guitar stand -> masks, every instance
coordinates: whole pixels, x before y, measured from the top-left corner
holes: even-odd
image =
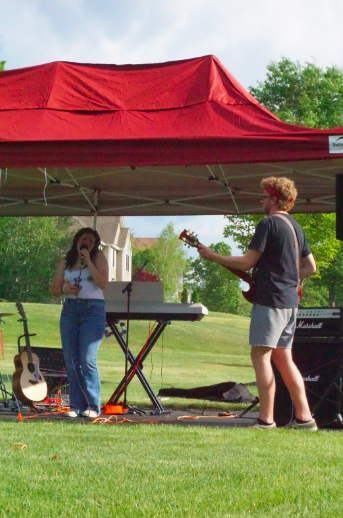
[[[18,352],[19,354],[25,350],[25,345],[24,347],[20,345],[20,340],[23,338],[27,339],[29,337],[38,335],[36,334],[38,333],[33,333],[31,334],[24,334],[18,337],[18,342],[17,340],[18,348]],[[18,321],[20,322],[22,319]]]

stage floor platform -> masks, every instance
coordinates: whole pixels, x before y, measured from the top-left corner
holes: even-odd
[[[40,413],[32,411],[26,407],[22,407],[19,412],[8,408],[4,408],[0,401],[0,422],[26,422],[43,421],[51,423],[58,422],[87,425],[91,424],[96,425],[133,425],[137,424],[148,425],[164,425],[216,427],[223,428],[250,428],[256,421],[259,412],[253,412],[235,411],[225,413],[212,410],[208,410],[200,411],[192,409],[186,410],[180,410],[174,409],[161,414],[155,414],[155,412],[147,409],[144,414],[128,412],[124,414],[108,415],[103,414],[95,419],[81,417],[73,418],[67,417],[65,413],[56,411],[56,409],[42,408]],[[319,430],[324,431],[343,431],[343,425],[332,423],[325,426],[319,426]]]
[[[231,428],[236,427],[242,428],[249,427],[253,424],[257,418],[257,412],[247,412],[243,417],[239,416],[245,411],[235,412],[221,412],[210,410],[199,411],[195,410],[173,410],[167,411],[161,414],[156,414],[150,410],[145,410],[144,414],[134,412],[130,411],[124,414],[108,415],[101,414],[97,419],[83,418],[84,417],[70,418],[63,413],[49,408],[41,408],[39,413],[32,411],[27,407],[22,407],[19,414],[17,409],[13,410],[5,407],[0,403],[0,421],[9,421],[13,422],[24,421],[33,421],[66,422],[80,424],[146,424],[167,425],[190,426],[225,427]]]

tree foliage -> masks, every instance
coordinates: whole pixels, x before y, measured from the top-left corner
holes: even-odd
[[[317,128],[328,128],[343,126],[343,71],[335,66],[324,69],[319,67],[314,63],[306,62],[302,64],[297,61],[293,62],[284,56],[279,62],[271,62],[267,67],[266,81],[257,81],[257,87],[250,87],[249,91],[259,102],[285,122]]]
[[[184,285],[182,290],[181,297],[181,303],[187,303],[188,301],[188,291],[186,286]]]
[[[58,261],[64,256],[71,243],[70,226],[71,222],[70,218],[62,217],[45,218],[41,217],[2,217],[0,221],[0,249],[1,261],[0,298],[10,301],[14,301],[46,303],[51,301],[50,287],[55,273]]]
[[[341,268],[342,252],[342,243],[335,238],[335,214],[296,214],[292,216],[297,220],[304,230],[311,250],[315,258],[317,266],[317,275],[307,281],[302,304],[308,306],[318,306],[333,305],[340,293],[341,288],[343,285],[343,265]],[[233,238],[237,246],[244,254],[247,249],[253,235],[257,223],[265,216],[261,215],[246,215],[242,216],[226,216],[228,224],[224,227],[224,236]]]
[[[162,231],[158,237],[158,241],[150,248],[143,250],[133,252],[133,267],[141,267],[147,259],[148,262],[145,269],[149,272],[158,276],[164,286],[164,293],[165,301],[170,302],[176,302],[178,299],[178,292],[182,287],[182,282],[183,274],[186,269],[186,253],[183,248],[183,245],[174,230],[174,225],[170,222]]]
[[[132,248],[133,252],[132,261],[132,271],[134,276],[138,270],[144,267],[144,271],[151,273],[150,267],[152,260],[153,253],[151,248],[147,248],[143,250],[138,250],[134,248],[134,245]],[[146,262],[146,266],[144,266],[145,264]]]
[[[227,312],[237,314],[241,296],[241,291],[239,286],[240,282],[238,278],[220,265],[210,261],[206,261],[200,257],[192,261],[192,269],[193,287],[199,295],[200,302],[206,306],[210,311]],[[231,255],[231,249],[224,241],[209,247],[215,252],[224,255]]]
[[[199,303],[200,301],[199,294],[197,289],[195,289],[192,291],[191,298],[191,302],[194,303]]]
[[[266,81],[258,81],[257,87],[250,87],[249,91],[259,102],[285,122],[319,128],[329,128],[343,125],[343,71],[335,66],[322,69],[314,63],[305,63],[293,62],[284,57],[278,62],[271,62],[267,67]],[[341,244],[335,237],[335,214],[294,214],[295,218],[303,227],[317,264],[318,274],[307,282],[302,303],[309,306],[333,305],[341,300],[340,294],[343,286],[343,271],[341,267],[343,256]],[[228,223],[224,230],[224,236],[233,238],[242,252],[246,251],[257,223],[264,215],[248,215],[246,216],[227,216]]]
[[[293,217],[297,220],[304,230],[312,252],[315,257],[318,270],[318,275],[321,276],[328,267],[328,262],[333,261],[340,248],[340,242],[335,237],[335,214],[294,214]],[[224,237],[231,237],[236,243],[238,247],[244,254],[251,240],[258,222],[266,216],[260,215],[226,216],[227,224],[224,229]]]
[[[323,270],[319,279],[313,279],[312,283],[317,292],[323,295],[325,301],[330,306],[343,306],[343,243],[339,240],[339,248],[335,256],[326,266]],[[319,304],[324,306],[325,304]]]

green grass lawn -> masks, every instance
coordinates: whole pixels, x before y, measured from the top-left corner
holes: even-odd
[[[229,381],[244,383],[253,382],[255,378],[250,358],[250,349],[248,345],[248,336],[249,318],[217,313],[213,313],[199,322],[173,322],[167,326],[164,332],[145,361],[143,371],[156,394],[160,388],[174,387],[189,388]],[[61,347],[59,332],[59,321],[61,306],[57,305],[31,304],[23,304],[28,322],[29,334],[37,333],[30,340],[32,346],[49,347]],[[124,375],[125,356],[113,336],[103,340],[99,352],[98,359],[101,376],[102,399],[105,404]],[[23,334],[23,326],[19,321],[20,317],[13,303],[1,303],[0,310],[4,312],[15,312],[14,316],[4,317],[5,322],[2,326],[6,362],[0,363],[1,373],[12,376],[14,369],[12,359],[18,350],[17,342],[19,336]],[[149,329],[153,322],[145,322],[131,321],[129,331],[129,345],[134,354],[137,354],[145,342],[149,333]],[[136,376],[128,387],[128,397],[130,403],[150,406],[150,401]],[[167,402],[162,403],[168,407]],[[25,345],[24,339],[21,345]]]
[[[342,434],[334,431],[304,432],[282,429],[266,432],[243,428],[216,428],[168,425],[84,424],[77,422],[36,421],[12,422],[0,421],[0,517],[178,517],[182,518],[263,517],[336,518],[342,516],[343,487]],[[224,314],[211,314],[198,323],[171,323],[145,363],[144,372],[156,392],[162,386],[192,387],[226,381],[251,382],[255,380],[247,346],[248,319]],[[59,347],[58,323],[60,306],[25,304],[30,332],[38,335],[32,338],[32,345]],[[112,393],[124,371],[124,356],[113,338],[103,341],[99,355],[104,403]],[[0,360],[1,373],[11,375],[13,371],[12,361],[22,329],[17,316],[5,317],[6,325],[2,325],[6,361]],[[148,333],[148,322],[133,322],[129,340],[133,350],[138,352]],[[128,394],[130,403],[146,406],[150,402],[138,382],[130,384]],[[196,408],[201,405],[209,407],[214,403],[180,400],[176,403]],[[2,304],[1,311],[15,310],[13,304]],[[176,405],[171,399],[163,402],[166,407]]]
[[[5,423],[0,421],[1,517],[152,517],[185,517],[189,518],[210,517],[281,517],[336,518],[342,516],[342,435],[337,432],[309,433],[279,429],[269,433],[251,429],[222,429],[218,428],[141,425],[89,425],[41,422]],[[23,449],[15,443],[21,443],[27,447]]]

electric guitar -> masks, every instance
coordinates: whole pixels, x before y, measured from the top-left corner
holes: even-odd
[[[31,349],[27,321],[23,307],[21,303],[17,302],[16,304],[18,311],[22,318],[19,321],[23,322],[25,342],[25,350],[14,357],[14,363],[16,370],[13,375],[12,389],[18,400],[30,406],[34,406],[34,402],[38,402],[44,400],[47,395],[47,385],[39,368],[39,360],[37,355],[33,353]]]
[[[238,277],[249,285],[249,289],[246,291],[241,290],[243,296],[248,302],[253,303],[255,298],[256,292],[256,286],[254,278],[254,274],[250,274],[247,272],[225,266],[223,267],[225,268]],[[180,235],[179,238],[181,240],[189,246],[197,248],[200,243],[195,234],[185,229]]]

